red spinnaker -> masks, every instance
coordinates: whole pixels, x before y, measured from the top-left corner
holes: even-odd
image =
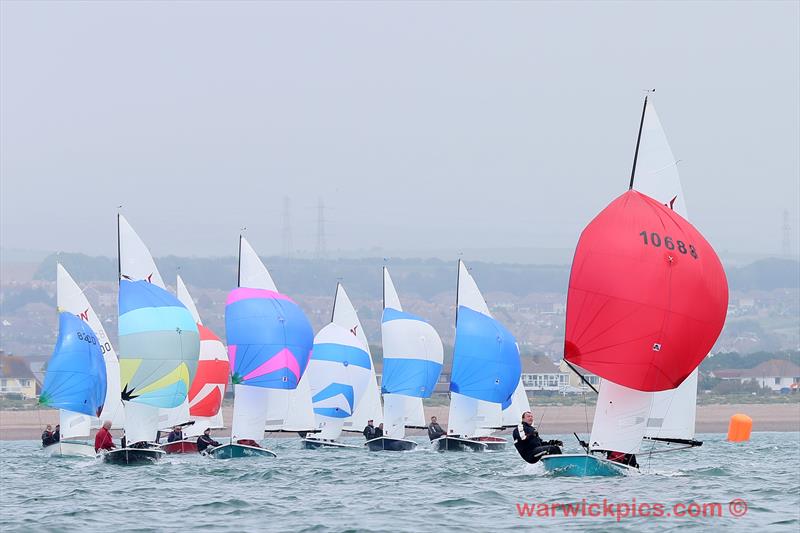
[[[199,360],[196,374],[189,391],[190,415],[194,417],[214,417],[220,409],[230,370],[226,349],[220,339],[209,329],[203,325],[198,324],[201,343]]]
[[[565,348],[566,360],[615,383],[641,391],[661,391],[675,388],[700,364],[720,334],[726,316],[728,300],[727,280],[720,260],[708,242],[689,222],[661,203],[632,189],[622,195],[605,208],[584,230],[578,243],[573,261],[568,291]]]

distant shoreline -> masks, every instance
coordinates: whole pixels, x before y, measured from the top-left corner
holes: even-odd
[[[702,405],[697,407],[696,428],[697,433],[726,433],[730,418],[733,414],[742,413],[753,418],[753,432],[800,432],[800,403],[782,404],[724,404]],[[586,433],[590,430],[595,407],[571,406],[541,406],[534,408],[536,423],[543,435],[573,433],[571,432]],[[16,411],[0,410],[0,440],[30,440],[39,438],[45,425],[58,423],[58,411],[41,409]],[[426,417],[437,416],[441,424],[446,427],[448,412],[447,406],[425,407]],[[294,437],[292,433],[268,433],[267,438]],[[224,417],[226,421],[231,421],[232,407],[227,405],[224,409]],[[409,431],[409,435],[423,435],[424,431]],[[224,435],[226,430],[216,430],[215,434]]]

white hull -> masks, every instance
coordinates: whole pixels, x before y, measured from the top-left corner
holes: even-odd
[[[48,446],[44,448],[45,455],[49,457],[85,457],[94,458],[98,456],[94,449],[93,445],[87,442],[77,441],[69,441],[65,440]]]

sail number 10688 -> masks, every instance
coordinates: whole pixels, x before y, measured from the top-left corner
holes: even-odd
[[[673,238],[669,236],[662,236],[655,232],[642,231],[638,234],[643,238],[644,245],[650,245],[654,247],[660,247],[662,246],[669,250],[678,250],[679,253],[691,255],[694,259],[698,259],[698,254],[693,244],[688,244],[688,245],[681,240],[673,240]]]

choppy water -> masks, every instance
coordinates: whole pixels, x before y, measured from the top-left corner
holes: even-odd
[[[798,531],[800,527],[800,433],[757,433],[749,444],[728,444],[722,435],[701,435],[705,446],[694,450],[639,457],[645,475],[616,478],[553,478],[545,476],[540,466],[523,464],[513,449],[489,453],[437,453],[429,450],[426,443],[408,453],[371,453],[366,450],[302,450],[297,439],[268,440],[279,459],[215,460],[193,455],[168,457],[159,464],[135,467],[111,466],[95,460],[47,459],[36,441],[0,442],[0,531],[56,530],[155,531],[166,529],[206,527],[208,531],[277,530],[308,531],[435,531],[459,529],[490,531],[540,527],[571,530],[749,529]],[[604,497],[608,503],[664,504],[667,513],[677,504],[721,502],[723,517],[593,517],[540,516],[520,517],[517,503],[598,503],[601,509]],[[748,512],[741,518],[732,517],[728,503],[737,497],[747,502]],[[568,451],[578,451],[572,436],[562,436]]]

